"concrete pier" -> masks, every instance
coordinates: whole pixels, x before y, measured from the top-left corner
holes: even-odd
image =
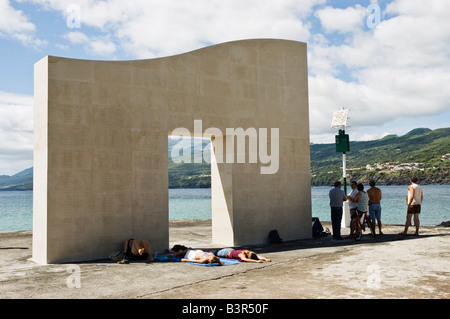
[[[0,233],[0,299],[184,299],[304,299],[341,299],[360,298],[394,299],[398,298],[425,299],[450,299],[450,270],[449,265],[450,227],[421,227],[421,236],[405,236],[398,235],[404,226],[384,225],[384,235],[373,237],[365,234],[359,243],[352,239],[336,241],[329,237],[289,241],[278,244],[265,244],[246,247],[273,260],[260,264],[252,263],[215,267],[205,267],[177,262],[137,262],[121,265],[106,259],[110,251],[105,251],[105,260],[65,264],[39,265],[31,261],[32,231]],[[211,221],[174,221],[170,222],[170,245],[181,244],[207,250],[217,248],[211,244]],[[343,236],[347,234],[348,229],[342,229]],[[323,223],[324,227],[332,228],[328,223]]]

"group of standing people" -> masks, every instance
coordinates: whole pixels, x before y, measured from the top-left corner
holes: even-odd
[[[329,193],[330,201],[333,238],[339,241],[343,239],[340,232],[343,212],[343,203],[348,200],[349,204],[351,218],[353,223],[358,215],[368,212],[373,224],[373,230],[378,224],[379,234],[382,235],[381,210],[382,191],[377,187],[374,180],[370,180],[369,183],[370,188],[364,192],[364,185],[355,181],[351,181],[350,185],[352,190],[347,196],[341,188],[343,184],[339,181],[335,181],[333,189]],[[411,184],[408,188],[407,203],[407,216],[404,231],[399,234],[406,235],[413,217],[416,230],[414,235],[419,235],[419,229],[420,225],[419,216],[423,199],[423,192],[418,183],[417,177],[411,177]]]

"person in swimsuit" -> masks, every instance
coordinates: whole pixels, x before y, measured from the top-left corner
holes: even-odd
[[[217,251],[216,251],[215,255],[219,257],[240,260],[238,261],[252,262],[261,263],[265,261],[269,262],[272,261],[268,258],[258,255],[254,252],[246,249],[241,250],[237,250],[230,248],[224,248]]]
[[[380,235],[382,235],[381,212],[381,207],[380,202],[382,198],[382,190],[375,186],[376,184],[374,180],[370,180],[369,183],[370,188],[366,191],[369,197],[369,215],[372,221],[372,223],[374,231],[375,231],[375,227],[377,223],[378,224],[379,232]]]
[[[219,258],[212,253],[205,252],[202,250],[187,249],[185,256],[180,260],[183,262],[205,263],[208,264],[217,263],[221,265],[223,265]]]

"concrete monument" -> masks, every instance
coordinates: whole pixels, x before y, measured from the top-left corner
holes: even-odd
[[[306,43],[274,39],[256,39],[219,44],[176,56],[146,60],[124,61],[90,61],[47,56],[35,64],[35,119],[33,225],[33,260],[41,264],[79,261],[106,258],[110,252],[120,248],[123,241],[129,238],[147,238],[155,249],[162,251],[169,247],[168,188],[168,135],[184,132],[211,138],[214,149],[211,156],[212,186],[212,231],[214,244],[226,246],[264,243],[270,230],[277,229],[284,240],[311,238],[309,122]]]

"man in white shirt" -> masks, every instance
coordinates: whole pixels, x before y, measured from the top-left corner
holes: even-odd
[[[355,181],[351,181],[350,185],[352,190],[350,194],[346,197],[353,199],[355,198],[355,197],[359,192],[357,189],[357,182]],[[357,203],[354,202],[350,200],[349,202],[350,214],[353,219],[353,214],[356,214]]]

